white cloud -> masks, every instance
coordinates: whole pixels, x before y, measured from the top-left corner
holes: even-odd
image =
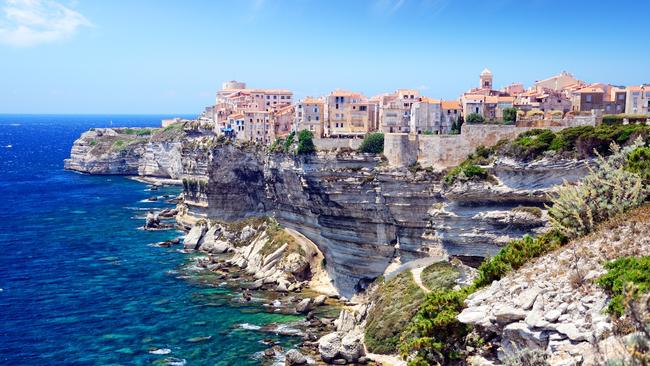
[[[1,10],[2,14],[0,18],[0,42],[13,46],[26,47],[62,40],[75,34],[80,27],[92,26],[91,22],[81,14],[57,2],[50,0],[5,0]]]

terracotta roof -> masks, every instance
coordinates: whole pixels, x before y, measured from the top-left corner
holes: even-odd
[[[462,109],[460,103],[457,101],[448,101],[443,100],[441,103],[442,109],[448,110],[449,109]]]
[[[362,94],[355,92],[348,91],[342,90],[336,90],[330,93],[331,96],[338,96],[357,97],[361,98],[363,97]]]
[[[576,91],[578,93],[604,93],[604,91],[603,89],[599,87],[595,87],[589,86],[590,87],[585,87]]]
[[[322,104],[324,103],[321,99],[317,98],[310,97],[306,97],[299,103],[306,104]]]
[[[421,96],[420,101],[423,102],[430,104],[441,104],[441,101],[439,100],[434,99],[427,97],[422,97]]]
[[[419,91],[416,89],[397,89],[397,94],[419,94]]]
[[[631,91],[635,92],[640,91],[644,90],[643,91],[647,90],[650,91],[650,87],[640,86],[630,86],[626,88],[627,91]]]
[[[245,116],[241,113],[234,113],[232,114],[231,114],[226,118],[231,119],[231,118],[234,119],[242,118]]]
[[[507,102],[511,103],[513,102],[515,98],[513,97],[503,96],[499,96],[501,97],[496,97],[498,98],[498,102]]]

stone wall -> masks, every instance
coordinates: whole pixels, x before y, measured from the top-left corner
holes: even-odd
[[[393,133],[385,135],[384,153],[391,167],[407,167],[417,161],[423,167],[446,168],[456,166],[466,159],[469,154],[475,151],[478,146],[492,146],[502,139],[514,139],[521,133],[538,127],[522,127],[511,125],[474,125],[466,124],[462,126],[460,135],[413,135]],[[591,119],[582,119],[573,121],[570,126],[593,125],[593,118]],[[556,132],[568,126],[550,126],[544,127]]]
[[[334,150],[340,148],[348,148],[356,150],[360,147],[363,140],[362,138],[315,138],[313,141],[315,146],[317,150],[324,150],[322,151],[330,150]]]

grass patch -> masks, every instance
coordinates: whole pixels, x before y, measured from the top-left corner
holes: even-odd
[[[153,130],[149,128],[126,128],[119,131],[123,134],[129,135],[142,136],[148,136],[152,134]]]
[[[379,286],[372,294],[370,300],[374,304],[368,313],[365,331],[365,343],[369,351],[376,353],[391,353],[397,351],[401,334],[424,300],[425,294],[414,281],[410,271],[405,271],[388,281],[382,281]]]
[[[422,272],[421,277],[423,285],[430,290],[434,291],[452,288],[455,285],[455,281],[460,277],[460,271],[454,267],[449,262],[441,261],[443,262],[434,263],[427,267]]]
[[[486,169],[474,164],[469,160],[462,163],[458,166],[452,169],[444,178],[444,182],[448,185],[452,185],[458,181],[462,182],[473,181],[479,181],[487,179],[489,175]]]
[[[118,152],[126,150],[131,146],[135,144],[142,143],[146,142],[144,141],[139,139],[133,138],[129,138],[131,139],[118,139],[113,142],[110,149],[112,151]]]
[[[538,218],[541,218],[543,214],[542,209],[538,207],[530,206],[520,206],[513,208],[512,211],[517,212],[521,212],[528,213]]]
[[[281,247],[282,245],[287,244],[287,253],[297,252],[299,254],[304,257],[305,253],[302,247],[297,242],[294,237],[287,232],[283,226],[278,223],[275,219],[269,217],[266,231],[268,235],[268,240],[261,249],[259,253],[263,256],[266,256],[272,253]]]
[[[626,303],[630,299],[636,299],[639,294],[647,293],[650,289],[650,256],[642,257],[623,257],[607,263],[604,265],[608,272],[599,278],[597,283],[608,291],[612,297],[607,309],[610,314],[621,316],[624,314]]]

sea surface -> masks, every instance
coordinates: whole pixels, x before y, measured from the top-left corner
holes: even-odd
[[[224,287],[200,280],[184,269],[189,259],[178,247],[164,248],[148,245],[183,235],[176,231],[145,231],[140,229],[147,209],[168,206],[163,200],[153,203],[145,200],[153,195],[178,194],[180,189],[172,187],[150,192],[147,186],[124,177],[83,175],[63,170],[63,161],[69,154],[73,141],[84,131],[92,127],[123,126],[158,126],[161,119],[170,116],[85,115],[0,115],[0,306],[0,365],[258,365],[257,354],[267,348],[261,341],[270,338],[287,347],[298,343],[300,339],[255,331],[255,327],[277,322],[296,322],[298,317],[269,313],[260,302],[246,303],[238,301],[241,295]]]

